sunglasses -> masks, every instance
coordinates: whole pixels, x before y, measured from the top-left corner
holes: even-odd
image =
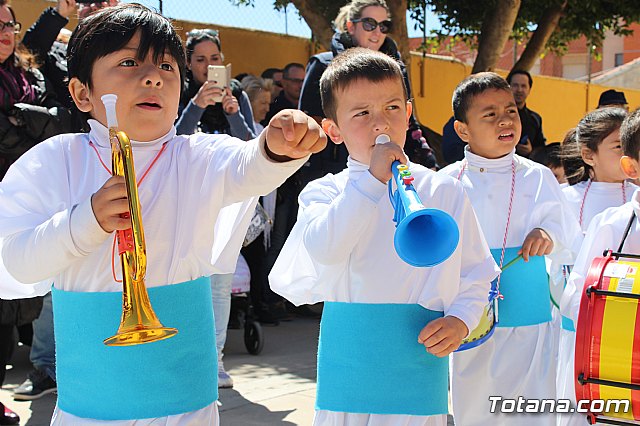
[[[21,23],[17,22],[11,21],[6,22],[0,21],[0,32],[3,32],[8,29],[9,33],[10,32],[18,33],[20,31],[21,27]]]
[[[186,33],[187,37],[196,37],[204,35],[207,35],[213,37],[218,37],[220,32],[214,29],[194,29]]]
[[[350,22],[356,23],[361,22],[362,26],[365,31],[370,32],[374,31],[379,26],[381,33],[386,34],[391,31],[392,24],[391,20],[386,20],[379,22],[374,19],[369,17],[364,17],[366,18],[356,19]]]

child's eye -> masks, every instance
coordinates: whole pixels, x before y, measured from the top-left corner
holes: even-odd
[[[397,105],[390,105],[386,108],[389,110],[397,110],[401,108]]]
[[[137,65],[134,59],[127,59],[125,60],[121,61],[119,65],[125,67],[132,67]]]
[[[174,68],[172,64],[168,63],[162,63],[160,66],[161,69],[165,71],[173,71]]]
[[[495,116],[495,113],[494,112],[491,112],[487,113],[483,116],[486,117],[491,117]]]
[[[362,111],[356,114],[355,113],[355,117],[358,117],[363,116],[368,114],[368,111],[364,110],[366,111]]]

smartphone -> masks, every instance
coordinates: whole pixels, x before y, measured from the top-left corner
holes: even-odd
[[[213,82],[215,87],[219,87],[223,89],[228,87],[231,76],[231,65],[229,64],[225,66],[219,65],[208,65],[208,81]],[[223,94],[218,98],[214,98],[215,102],[222,102]]]

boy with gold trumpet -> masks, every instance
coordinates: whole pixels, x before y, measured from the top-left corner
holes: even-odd
[[[54,281],[54,314],[57,343],[58,401],[52,420],[53,425],[83,424],[143,425],[158,422],[168,425],[218,425],[217,374],[212,307],[208,275],[232,272],[257,196],[272,191],[327,143],[325,135],[316,123],[301,112],[289,110],[275,116],[260,137],[247,143],[222,135],[177,136],[173,126],[186,64],[182,43],[167,19],[141,5],[126,4],[102,10],[82,21],[72,35],[68,48],[69,90],[78,109],[90,116],[90,133],[54,137],[35,147],[14,164],[0,184],[0,239],[2,259],[0,296],[4,298],[43,294]],[[166,328],[176,328],[178,333],[161,341],[122,348],[102,344],[117,328],[121,309],[122,271],[115,260],[113,232],[131,228],[128,185],[137,188],[147,246],[148,269],[145,282],[153,309]],[[120,129],[130,138],[138,177],[113,176],[110,165],[112,137],[102,95],[117,94],[115,110]],[[120,251],[126,255],[130,241],[119,236]],[[144,260],[130,265],[135,271],[143,267]],[[146,298],[142,289],[135,289],[135,297]],[[132,299],[126,298],[125,313]]]

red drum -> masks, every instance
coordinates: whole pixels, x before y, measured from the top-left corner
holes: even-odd
[[[576,331],[575,372],[576,400],[605,400],[603,413],[589,412],[587,416],[591,425],[597,422],[612,424],[635,424],[640,418],[640,260],[619,260],[624,257],[638,259],[640,256],[627,255],[608,252],[606,256],[595,258],[591,265],[584,285]],[[627,400],[627,403],[620,404],[606,403],[610,400]],[[589,405],[582,404],[580,408],[589,408]]]

